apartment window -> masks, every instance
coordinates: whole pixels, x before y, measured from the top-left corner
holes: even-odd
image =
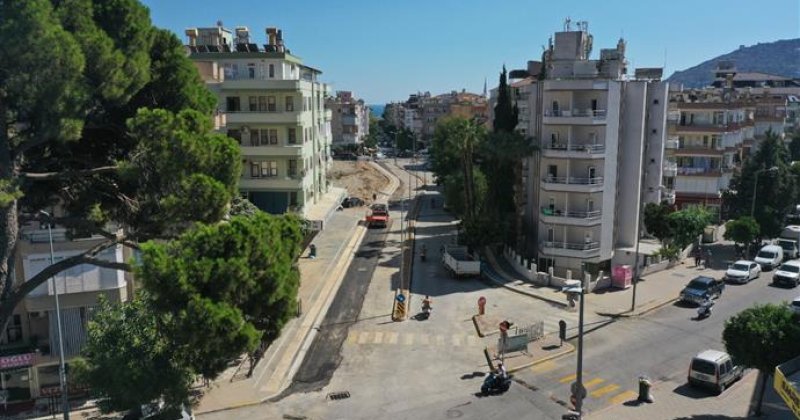
[[[226,97],[226,107],[227,111],[232,112],[239,112],[240,110],[240,98],[238,97]]]
[[[285,97],[285,110],[288,112],[294,111],[294,103],[293,98],[292,96],[289,96]]]
[[[224,75],[226,79],[236,79],[238,76],[238,66],[237,64],[229,63],[225,63],[223,66],[224,71]]]
[[[236,140],[240,145],[241,143],[241,131],[232,129],[227,131],[227,136]]]
[[[269,145],[270,144],[269,139],[269,134],[267,129],[260,129],[262,130],[257,130],[259,133],[259,144],[263,146]]]
[[[255,178],[266,177],[276,177],[278,172],[277,169],[277,161],[255,161],[251,163],[251,177]]]
[[[294,128],[288,128],[287,131],[287,140],[288,144],[295,144],[297,143],[296,134],[296,129]]]
[[[267,97],[263,96],[259,96],[258,99],[258,110],[262,112],[266,112],[267,110]]]
[[[253,112],[258,110],[258,97],[252,96],[250,96],[249,99],[249,111]]]
[[[275,112],[277,111],[276,102],[276,97],[274,96],[267,96],[267,111],[270,112]]]
[[[248,78],[251,79],[255,79],[256,77],[256,68],[254,63],[248,63],[247,67],[248,71]]]
[[[289,204],[292,206],[297,206],[298,204],[298,196],[297,192],[290,192],[289,195]]]
[[[288,160],[288,172],[289,176],[295,176],[298,174],[297,167],[297,163],[298,163],[296,159],[292,159]]]
[[[275,69],[274,64],[269,64],[269,78],[274,78],[275,76]]]
[[[269,129],[269,144],[273,145],[277,145],[278,141],[278,130],[276,129]]]

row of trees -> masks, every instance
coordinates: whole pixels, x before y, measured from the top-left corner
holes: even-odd
[[[469,245],[476,246],[500,242],[515,244],[519,250],[523,248],[521,215],[516,211],[522,205],[524,190],[522,182],[522,161],[534,151],[531,140],[517,132],[518,111],[513,102],[504,67],[499,82],[497,103],[494,109],[494,123],[491,133],[478,121],[461,118],[451,118],[440,121],[436,128],[431,146],[432,170],[444,185],[446,201],[462,219],[466,235],[465,240]]]
[[[0,0],[0,39],[5,40],[0,52],[0,327],[5,328],[12,313],[28,294],[56,274],[83,264],[135,272],[142,289],[129,302],[118,306],[104,304],[90,323],[88,343],[78,372],[107,409],[136,409],[141,404],[162,398],[173,408],[187,401],[189,385],[198,375],[210,379],[219,374],[229,360],[274,339],[287,319],[294,314],[299,275],[295,264],[302,238],[302,222],[293,216],[272,217],[235,200],[241,167],[238,146],[231,138],[215,133],[210,119],[218,99],[206,89],[177,36],[152,26],[147,9],[136,0]],[[21,283],[14,280],[15,264],[21,226],[37,220],[55,224],[74,236],[102,238],[92,248],[58,261]],[[108,261],[97,255],[120,245],[141,251],[139,262]]]

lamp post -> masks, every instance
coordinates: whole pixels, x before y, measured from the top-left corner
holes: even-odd
[[[755,175],[753,193],[751,204],[751,208],[750,217],[754,219],[755,206],[757,193],[758,181],[759,174],[763,172],[775,173],[780,169],[776,166],[773,166],[769,168],[763,168],[755,171]],[[747,253],[748,259],[750,255],[750,251],[751,243],[748,243],[747,249]]]
[[[59,374],[64,420],[69,420],[69,413],[70,409],[68,399],[68,392],[67,388],[64,356],[61,321],[60,310],[59,296],[54,277],[54,276],[49,279],[54,291],[55,308],[57,325],[57,336],[59,351]],[[51,214],[41,209],[38,213],[45,215],[48,219],[48,232],[49,238],[50,260],[52,266],[54,263],[54,254],[52,232]]]
[[[564,291],[570,296],[578,295],[580,300],[579,305],[578,336],[577,357],[576,376],[576,380],[571,387],[571,393],[573,398],[575,413],[571,414],[570,417],[565,416],[564,418],[582,418],[582,404],[586,391],[583,385],[582,365],[583,363],[583,346],[584,324],[585,290],[588,284],[586,275],[583,276],[580,286],[564,288]]]

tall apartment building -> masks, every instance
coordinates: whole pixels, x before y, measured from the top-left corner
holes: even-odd
[[[239,184],[241,193],[262,210],[272,213],[281,213],[293,210],[304,215],[328,190],[327,173],[331,160],[331,111],[325,109],[325,101],[329,94],[329,87],[319,80],[321,71],[306,65],[285,46],[281,29],[266,28],[267,44],[260,46],[252,40],[247,27],[237,27],[232,31],[219,25],[214,27],[186,29],[189,54],[207,85],[219,98],[219,112],[222,116],[217,129],[240,142],[244,170]]]
[[[545,80],[537,80],[541,63],[530,62],[528,70],[512,72],[512,95],[521,111],[518,128],[538,144],[540,153],[525,160],[523,180],[526,184],[525,227],[529,253],[535,256],[540,271],[552,266],[560,276],[570,269],[577,278],[582,272],[595,273],[601,270],[608,274],[613,259],[633,260],[630,256],[640,234],[636,219],[647,202],[660,202],[663,197],[662,179],[668,84],[660,81],[661,69],[637,69],[635,78],[626,77],[625,43],[621,38],[615,49],[601,49],[599,59],[590,59],[593,40],[584,21],[575,30],[567,23],[564,31],[556,33],[545,54]]]
[[[365,104],[363,100],[354,98],[351,91],[337,91],[335,97],[329,97],[326,101],[326,106],[332,113],[331,130],[332,128],[332,144],[334,148],[338,146],[347,145],[357,145],[362,143],[369,133],[369,123],[370,109]]]

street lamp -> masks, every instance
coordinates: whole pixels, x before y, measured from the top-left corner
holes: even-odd
[[[57,325],[57,335],[59,351],[59,374],[64,420],[69,420],[69,413],[70,409],[68,399],[68,392],[67,388],[64,355],[62,333],[59,298],[54,276],[50,278],[50,283],[53,287]],[[48,218],[48,232],[49,238],[50,260],[52,266],[54,263],[54,252],[53,245],[51,215],[43,209],[38,212]],[[65,289],[66,287],[66,279],[65,281]]]
[[[578,332],[577,367],[576,368],[576,379],[571,388],[571,393],[574,398],[574,404],[576,413],[575,418],[580,419],[582,416],[582,404],[586,391],[582,381],[583,347],[584,321],[585,290],[588,285],[585,274],[579,287],[567,287],[563,289],[568,295],[572,294],[576,294],[580,296],[579,309]]]
[[[754,218],[755,207],[757,191],[758,181],[759,174],[763,172],[775,173],[780,169],[776,166],[773,166],[769,168],[763,168],[756,171],[755,172],[754,186],[752,199],[751,204],[751,208],[750,217]],[[748,259],[750,255],[750,248],[752,244],[748,243],[747,250]]]

